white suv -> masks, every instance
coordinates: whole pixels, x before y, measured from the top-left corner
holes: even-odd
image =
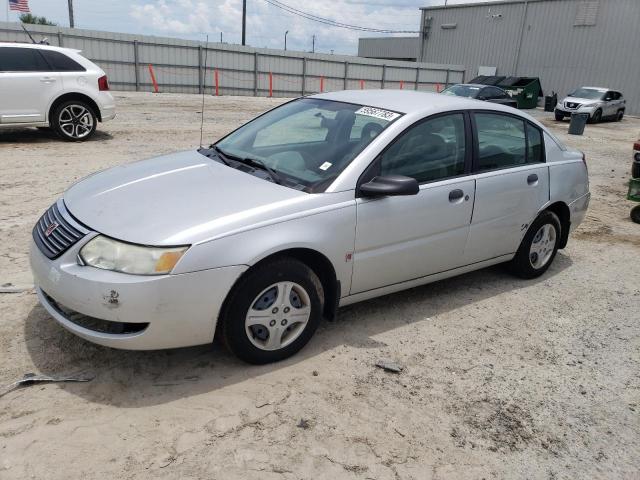
[[[50,127],[63,139],[69,141],[84,141],[90,138],[95,132],[98,121],[104,122],[115,118],[115,101],[110,93],[107,77],[102,69],[79,54],[78,50],[36,44],[0,43],[0,128],[21,126],[38,127]]]

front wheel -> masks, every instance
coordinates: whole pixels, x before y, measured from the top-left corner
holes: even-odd
[[[616,115],[616,121],[618,121],[618,122],[622,120],[624,116],[624,110],[619,110]]]
[[[561,234],[561,225],[557,215],[549,211],[545,211],[534,221],[527,231],[515,256],[509,265],[511,272],[522,278],[529,279],[535,278],[543,274],[549,267],[553,261],[557,252]]]
[[[323,310],[324,294],[320,280],[314,272],[302,262],[291,258],[281,258],[264,263],[249,271],[234,288],[226,303],[220,319],[221,335],[224,342],[231,352],[246,362],[254,364],[264,364],[284,359],[298,352],[310,339],[319,325]]]
[[[63,139],[67,141],[86,141],[95,133],[97,125],[97,119],[92,107],[81,101],[75,100],[64,102],[56,107],[52,113],[51,125],[55,132]]]
[[[599,123],[602,119],[602,111],[598,109],[594,114],[589,120],[590,123],[594,124]]]
[[[555,115],[555,120],[558,121],[562,121],[564,119],[564,115],[562,114],[560,114],[556,112]]]
[[[630,213],[630,217],[633,222],[636,223],[640,224],[640,205],[639,205],[632,208]]]

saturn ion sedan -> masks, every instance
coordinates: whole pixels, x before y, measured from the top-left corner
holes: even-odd
[[[272,362],[293,355],[309,341],[322,318],[334,318],[339,307],[501,263],[521,277],[534,278],[546,272],[571,232],[584,218],[590,197],[584,154],[566,147],[531,116],[501,105],[464,98],[408,91],[371,90],[325,93],[290,101],[252,120],[209,147],[163,156],[99,172],[73,185],[43,215],[33,229],[31,263],[40,303],[64,328],[93,343],[124,349],[159,349],[211,343],[216,333],[234,354],[251,364]]]

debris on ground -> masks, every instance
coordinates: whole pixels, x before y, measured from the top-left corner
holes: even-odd
[[[76,382],[90,382],[95,377],[88,377],[84,378],[80,377],[54,377],[43,375],[38,375],[34,373],[26,373],[23,378],[7,386],[4,391],[0,393],[0,397],[5,395],[16,389],[27,386],[43,383],[53,383]]]
[[[395,373],[399,373],[404,370],[404,366],[398,363],[391,360],[386,359],[383,359],[376,361],[375,366],[389,372]]]
[[[0,286],[0,293],[21,293],[34,290],[34,285],[14,285],[11,283],[5,283]]]
[[[306,419],[300,419],[299,423],[297,425],[298,428],[307,429],[311,428],[310,421]]]

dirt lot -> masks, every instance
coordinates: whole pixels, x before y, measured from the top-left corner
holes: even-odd
[[[8,384],[28,373],[96,376],[91,383],[30,386],[0,397],[0,479],[208,478],[213,479],[638,479],[640,475],[640,226],[629,222],[630,203],[624,200],[630,168],[632,141],[640,137],[640,120],[626,117],[623,122],[588,126],[584,137],[566,136],[567,123],[557,124],[541,111],[535,114],[569,144],[587,152],[593,196],[589,216],[545,276],[535,281],[518,281],[496,267],[342,309],[338,321],[323,324],[310,344],[296,357],[275,365],[255,367],[240,363],[216,345],[162,352],[122,352],[92,345],[62,330],[38,305],[34,293],[0,294],[0,385]],[[31,229],[40,214],[74,181],[94,171],[162,153],[195,147],[199,141],[199,97],[183,95],[119,94],[118,120],[104,125],[95,140],[85,144],[62,143],[49,134],[33,130],[0,132],[0,284],[31,285],[27,253]],[[214,139],[280,100],[226,97],[207,99],[205,139]],[[390,357],[406,366],[399,376],[374,368],[376,359]]]

